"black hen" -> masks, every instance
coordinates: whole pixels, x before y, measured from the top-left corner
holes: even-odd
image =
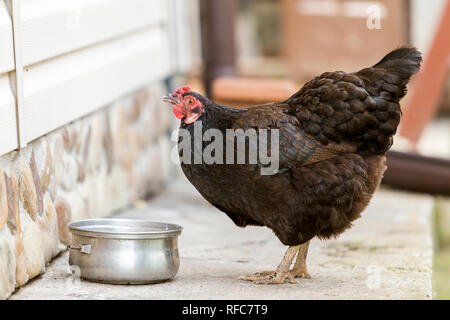
[[[422,55],[414,48],[404,47],[393,51],[372,67],[353,73],[339,72],[327,72],[307,83],[286,101],[262,105],[247,109],[235,109],[219,105],[184,86],[165,98],[173,104],[175,115],[181,120],[181,128],[191,136],[180,135],[179,145],[190,145],[192,151],[205,149],[222,137],[216,136],[196,144],[194,137],[195,126],[204,135],[208,129],[217,129],[222,135],[225,143],[227,129],[254,129],[261,139],[260,129],[278,130],[278,141],[268,141],[268,146],[277,145],[279,149],[275,174],[263,175],[261,170],[268,167],[259,160],[252,164],[249,155],[256,146],[250,142],[251,135],[247,136],[247,146],[245,164],[226,164],[227,157],[236,160],[237,144],[231,149],[223,148],[223,155],[217,155],[221,150],[217,148],[211,153],[216,161],[212,163],[203,160],[195,164],[193,154],[180,147],[180,155],[184,160],[182,168],[186,176],[206,200],[225,213],[240,227],[251,225],[265,226],[273,230],[283,244],[290,246],[276,271],[259,273],[241,278],[259,283],[281,283],[299,276],[309,277],[306,268],[306,256],[310,239],[314,237],[327,238],[338,235],[351,226],[352,221],[359,217],[379,185],[385,168],[385,153],[391,146],[401,115],[399,100],[406,94],[406,86],[411,76],[419,70]],[[291,271],[290,266],[297,253],[297,259]]]

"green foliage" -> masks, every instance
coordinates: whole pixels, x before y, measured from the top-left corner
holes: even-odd
[[[445,300],[450,299],[450,250],[440,250],[436,251],[434,256],[433,271],[433,290],[435,293],[434,299]]]
[[[434,299],[445,300],[450,299],[450,222],[450,202],[448,198],[437,198],[435,204],[433,215],[433,233],[435,252],[434,251],[433,272],[433,290],[435,294]]]

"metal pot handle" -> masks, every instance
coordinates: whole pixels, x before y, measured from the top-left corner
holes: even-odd
[[[85,245],[75,246],[69,245],[68,248],[71,249],[80,250],[80,253],[89,254],[91,253],[91,245],[89,244]]]

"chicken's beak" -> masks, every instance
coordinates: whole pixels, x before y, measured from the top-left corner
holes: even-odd
[[[176,98],[173,94],[166,94],[168,95],[164,96],[162,100],[165,102],[167,102],[171,104],[176,105],[178,102]]]

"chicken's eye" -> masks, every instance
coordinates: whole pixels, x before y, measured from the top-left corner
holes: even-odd
[[[194,103],[194,99],[190,98],[189,99],[188,97],[187,102],[189,105],[193,105]]]

